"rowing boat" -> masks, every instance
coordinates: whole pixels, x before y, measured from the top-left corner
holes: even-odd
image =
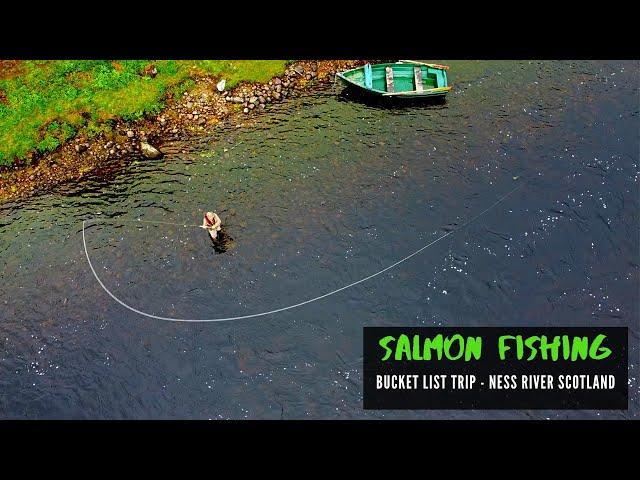
[[[447,74],[448,66],[405,60],[395,63],[367,64],[353,69],[338,73],[337,76],[346,86],[355,88],[371,95],[382,97],[409,98],[436,97],[444,97],[452,88],[447,81]]]

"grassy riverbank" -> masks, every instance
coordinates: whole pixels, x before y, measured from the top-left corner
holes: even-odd
[[[362,64],[362,60],[230,61],[0,61],[0,203],[52,190],[57,186],[77,182],[90,175],[108,178],[130,161],[187,152],[183,147],[195,138],[210,135],[219,128],[238,127],[277,104],[319,85],[331,83],[334,73]],[[224,93],[217,90],[216,85],[222,77],[226,82]]]
[[[165,100],[189,88],[195,78],[206,75],[224,78],[228,89],[243,81],[252,82],[264,82],[284,71],[287,61],[233,61],[215,60],[193,61],[166,61],[134,60],[108,61],[67,60],[61,61],[36,61],[0,62],[0,165],[10,165],[18,160],[28,159],[31,154],[52,151],[80,131],[89,136],[108,130],[116,119],[134,120],[151,113],[158,113],[163,108]]]

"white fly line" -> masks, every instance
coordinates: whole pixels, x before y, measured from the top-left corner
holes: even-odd
[[[297,308],[324,299],[376,277],[398,266],[454,233],[462,229],[484,215],[502,202],[524,184],[523,182],[499,198],[491,205],[458,227],[444,234],[403,258],[376,272],[346,285],[318,296],[294,304],[271,310],[251,314],[214,318],[204,318],[196,319],[168,317],[151,314],[135,308],[127,304],[110,291],[99,277],[91,261],[88,251],[85,233],[86,224],[97,221],[101,221],[104,219],[90,219],[82,222],[82,238],[86,257],[90,268],[94,276],[101,287],[112,299],[125,308],[139,315],[153,319],[174,322],[201,323],[233,321],[261,317]],[[202,225],[184,224],[156,221],[137,220],[133,221],[121,220],[111,220],[119,222],[162,224],[202,228]]]

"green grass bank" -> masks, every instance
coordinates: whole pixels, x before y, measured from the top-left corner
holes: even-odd
[[[205,75],[225,78],[227,90],[242,82],[265,82],[284,71],[288,61],[276,60],[254,60],[236,61],[222,60],[178,61],[170,60],[56,60],[52,61],[27,61],[11,62],[10,68],[0,68],[0,166],[8,166],[18,160],[24,160],[33,152],[43,153],[53,150],[81,130],[89,136],[108,130],[115,119],[134,120],[148,114],[159,113],[165,100],[190,88],[192,79]]]

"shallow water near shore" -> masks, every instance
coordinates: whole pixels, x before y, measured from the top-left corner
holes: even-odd
[[[639,254],[639,67],[637,62],[459,62],[448,62],[454,90],[444,104],[386,108],[352,101],[335,87],[286,101],[246,127],[221,129],[218,135],[186,145],[189,153],[170,156],[160,161],[134,162],[108,182],[93,178],[59,192],[0,206],[0,418],[629,418],[638,416]],[[630,326],[629,412],[479,411],[428,411],[382,412],[362,410],[362,326],[427,326]],[[87,247],[97,273],[108,288],[129,305],[155,315],[188,318],[213,318],[251,314],[291,305],[341,287],[384,268],[481,212],[520,182],[524,186],[479,219],[396,268],[324,300],[269,316],[223,323],[189,324],[152,320],[122,308],[102,290],[89,269],[82,245],[82,220],[97,219],[86,230]],[[215,250],[205,231],[188,225],[201,223],[203,210],[218,211],[230,240],[225,251]],[[138,219],[176,223],[181,225],[129,223]]]

